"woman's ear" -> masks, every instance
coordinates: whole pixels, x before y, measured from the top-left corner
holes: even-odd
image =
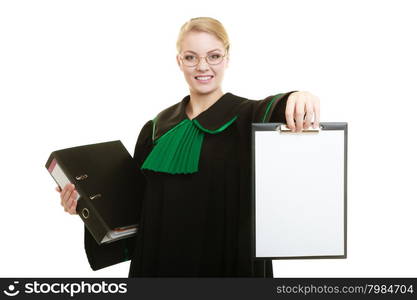
[[[228,68],[229,64],[229,63],[230,58],[228,54],[225,58],[225,68]]]
[[[177,63],[179,67],[181,70],[182,72],[182,66],[179,54],[177,54],[176,57]]]

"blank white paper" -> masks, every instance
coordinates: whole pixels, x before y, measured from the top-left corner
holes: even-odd
[[[318,133],[281,133],[277,131],[255,131],[255,209],[256,257],[293,257],[316,256],[333,256],[344,255],[344,130],[323,130]]]

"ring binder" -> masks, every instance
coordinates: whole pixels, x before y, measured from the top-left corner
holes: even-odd
[[[87,208],[83,208],[82,213],[82,215],[86,220],[89,216],[89,210]]]
[[[138,183],[141,177],[139,166],[119,140],[101,143],[81,146],[59,150],[52,152],[45,166],[57,184],[62,189],[68,184],[73,184],[77,192],[77,203],[76,210],[86,227],[99,245],[131,237],[137,234],[138,227],[141,211],[141,202],[142,192],[141,187]]]

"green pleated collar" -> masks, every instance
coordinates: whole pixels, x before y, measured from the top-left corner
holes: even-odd
[[[209,131],[213,131],[217,130],[232,119],[237,115],[241,104],[247,101],[247,99],[240,97],[228,92],[222,96],[212,105],[192,120],[197,124],[201,125],[201,127]],[[187,104],[190,100],[190,96],[187,95],[178,103],[160,112],[155,119],[157,120],[155,128],[154,137],[155,141],[169,130],[181,122],[185,119],[189,120],[185,109]]]
[[[239,97],[227,92],[212,105],[192,120],[186,115],[185,108],[190,98],[189,94],[182,101],[168,108],[160,113],[154,120],[153,137],[154,145],[153,149],[144,162],[141,168],[159,172],[174,174],[190,174],[198,171],[199,160],[203,141],[206,134],[218,134],[227,129],[237,118],[237,114],[239,106],[244,98]]]

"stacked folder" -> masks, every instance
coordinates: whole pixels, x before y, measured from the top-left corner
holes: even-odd
[[[108,243],[135,235],[137,233],[141,207],[140,207],[142,192],[139,187],[140,168],[120,141],[107,142],[64,149],[52,152],[45,166],[62,190],[68,182],[74,184],[78,193],[76,210],[90,232],[98,244]]]

